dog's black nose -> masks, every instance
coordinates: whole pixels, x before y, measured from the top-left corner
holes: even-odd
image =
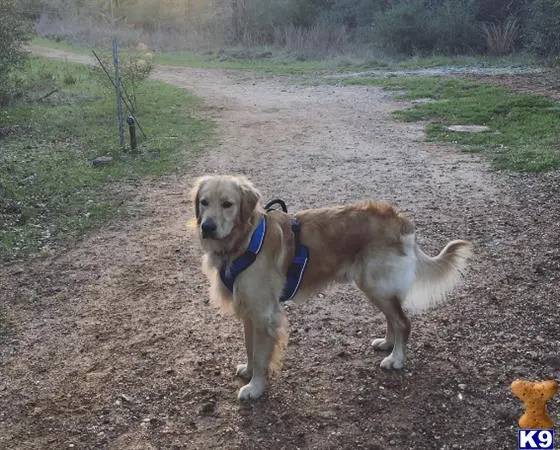
[[[201,228],[203,237],[204,238],[212,237],[215,233],[217,226],[214,220],[210,219],[207,219],[201,224]]]

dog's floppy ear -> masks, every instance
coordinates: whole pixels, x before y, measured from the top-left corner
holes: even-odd
[[[209,176],[203,176],[196,179],[192,188],[190,192],[191,201],[195,206],[195,215],[197,223],[200,223],[200,219],[199,196],[199,192],[203,184],[208,180]]]
[[[258,203],[262,197],[260,193],[250,181],[244,177],[240,177],[238,180],[238,186],[240,190],[241,198],[240,211],[239,215],[241,223],[246,223],[255,209]]]

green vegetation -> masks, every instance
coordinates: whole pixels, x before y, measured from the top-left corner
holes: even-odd
[[[20,9],[20,5],[14,0],[0,0],[0,103],[6,100],[2,98],[6,92],[6,88],[9,74],[15,69],[22,66],[26,59],[27,55],[24,49],[24,44],[28,42],[31,37],[31,24],[26,19]]]
[[[340,56],[323,59],[298,59],[292,54],[272,48],[264,47],[257,50],[247,51],[242,49],[225,51],[199,53],[195,52],[183,52],[155,53],[153,60],[154,64],[214,69],[248,70],[279,74],[317,74],[323,72],[363,71],[372,70],[411,70],[447,66],[474,67],[518,67],[539,66],[536,58],[525,55],[485,56],[436,56],[407,58],[399,57],[357,58]],[[91,54],[91,48],[56,41],[40,37],[32,40],[33,45],[79,53]],[[139,56],[139,52],[133,49],[124,49],[119,52],[125,57],[130,56]]]
[[[6,313],[1,307],[0,309],[0,340],[4,338],[5,336],[9,335],[12,330],[12,324],[7,317]]]
[[[407,121],[428,121],[426,128],[427,138],[432,141],[440,141],[460,144],[466,151],[475,152],[485,151],[492,157],[497,167],[522,171],[538,172],[560,167],[560,104],[552,99],[539,95],[517,93],[508,89],[465,80],[434,77],[393,77],[381,79],[358,79],[346,80],[346,84],[375,85],[395,91],[406,91],[398,96],[405,100],[422,99],[434,100],[415,104],[410,108],[394,113],[397,118]],[[448,125],[487,125],[491,131],[480,133],[460,133],[447,130]]]
[[[377,63],[365,65],[361,62],[355,62],[348,58],[314,59],[298,59],[292,54],[274,49],[264,47],[258,50],[230,49],[227,53],[223,51],[212,52],[208,51],[202,53],[189,51],[161,53],[157,52],[153,54],[153,63],[158,64],[196,68],[246,70],[282,74],[293,74],[314,72],[330,70],[338,70],[359,65],[366,68],[378,67]],[[91,55],[91,48],[78,44],[73,45],[63,41],[58,42],[54,40],[36,36],[31,43],[37,46]],[[119,51],[121,57],[138,56],[140,53],[134,49],[124,48]],[[99,53],[96,46],[95,50]]]
[[[204,68],[243,69],[276,73],[304,73],[330,71],[342,72],[350,70],[354,71],[381,70],[408,70],[448,66],[473,67],[522,67],[537,66],[538,62],[535,58],[525,55],[491,56],[437,56],[406,58],[393,57],[365,58],[353,58],[340,56],[323,59],[298,59],[288,53],[272,49],[268,52],[263,51],[255,53],[256,57],[252,58],[243,56],[243,52],[213,53],[200,54],[193,52],[163,53],[155,55],[155,63],[160,64]],[[265,58],[258,56],[267,54]]]
[[[0,211],[0,259],[20,257],[30,253],[46,252],[61,239],[74,239],[118,213],[127,212],[122,206],[127,185],[147,176],[156,176],[182,169],[190,158],[199,150],[212,134],[212,124],[194,117],[197,101],[184,90],[154,81],[145,81],[136,85],[137,116],[148,138],[143,141],[139,132],[139,154],[135,155],[121,151],[118,144],[114,92],[108,80],[90,67],[33,58],[27,71],[20,73],[15,83],[18,87],[11,105],[0,110]],[[113,156],[113,162],[107,166],[93,167],[91,160],[102,155]]]
[[[272,73],[285,74],[293,74],[327,70],[333,66],[337,65],[335,61],[330,62],[315,60],[297,60],[291,55],[275,52],[275,53],[264,51],[252,55],[242,52],[233,52],[228,55],[221,53],[206,53],[204,55],[192,52],[186,52],[166,53],[156,54],[154,60],[158,64],[193,67],[196,68],[217,68],[228,69],[249,70]]]
[[[86,46],[83,44],[73,44],[60,40],[51,39],[40,36],[34,36],[30,43],[33,45],[54,49],[68,51],[75,53],[80,53],[87,54],[91,55],[91,48]]]
[[[522,52],[530,52],[547,57],[560,56],[559,34],[560,8],[558,0],[524,0],[506,1],[484,0],[223,0],[179,2],[175,0],[139,0],[72,2],[61,0],[20,0],[29,17],[34,20],[39,35],[97,46],[106,45],[110,36],[117,35],[122,47],[134,46],[140,41],[159,52],[204,51],[241,46],[252,48],[268,46],[287,51],[297,57],[309,59],[348,55],[394,54],[418,56],[466,54],[473,55],[498,55]]]
[[[542,61],[538,62],[537,58],[524,54],[516,55],[488,56],[478,55],[480,56],[468,56],[464,55],[450,56],[437,55],[422,57],[410,57],[397,59],[392,65],[394,69],[410,70],[426,68],[447,67],[451,66],[458,67],[524,67],[522,68],[542,66]]]

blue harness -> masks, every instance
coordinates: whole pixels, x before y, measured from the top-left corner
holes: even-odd
[[[227,271],[225,264],[219,271],[221,280],[228,289],[233,293],[233,288],[236,277],[254,262],[263,245],[265,239],[267,228],[267,224],[266,215],[262,215],[258,225],[251,237],[247,250],[240,256],[227,266]],[[309,258],[309,249],[301,244],[300,237],[301,224],[294,218],[291,225],[295,240],[295,248],[294,257],[287,271],[287,278],[282,295],[279,300],[282,302],[291,299],[296,295],[302,280]]]

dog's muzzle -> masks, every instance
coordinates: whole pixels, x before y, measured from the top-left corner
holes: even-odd
[[[202,238],[211,238],[215,237],[216,232],[217,228],[216,222],[212,219],[208,219],[201,223]]]

